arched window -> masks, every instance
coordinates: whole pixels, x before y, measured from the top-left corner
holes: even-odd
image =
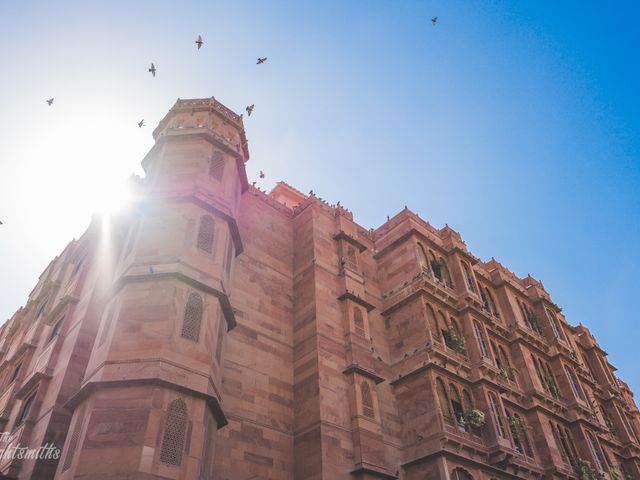
[[[19,415],[16,420],[16,427],[22,424],[27,419],[33,405],[36,393],[35,392],[29,396],[25,401]]]
[[[223,343],[224,332],[226,324],[226,319],[220,314],[218,314],[218,327],[216,343],[216,348],[215,357],[219,366],[221,359],[221,355],[222,351]]]
[[[468,266],[466,262],[462,262],[462,264],[469,291],[474,292],[472,293],[477,293],[477,291],[474,279],[469,266]]]
[[[442,413],[446,421],[450,421],[452,415],[448,395],[444,386],[444,384],[440,378],[436,378],[436,388],[438,399]]]
[[[35,318],[37,319],[42,315],[47,304],[47,301],[44,301],[41,305],[38,310]]]
[[[533,355],[531,355],[536,373],[542,387],[546,392],[551,393],[545,377],[543,373],[542,374],[542,369],[541,364],[539,359]]]
[[[604,464],[601,453],[600,447],[597,441],[594,436],[591,432],[587,432],[587,437],[589,446],[597,468],[598,472],[603,472],[604,470],[603,464]]]
[[[441,281],[442,281],[442,267],[440,263],[436,258],[433,252],[434,251],[429,250],[428,255],[429,259],[429,263],[434,274],[436,280]]]
[[[551,422],[548,423],[551,425],[551,431],[553,434],[553,440],[558,448],[558,452],[560,453],[560,457],[566,462],[564,463],[570,463],[569,459],[570,455],[567,450],[567,446],[564,444],[560,438],[560,435],[558,431],[558,427]]]
[[[497,397],[492,393],[490,391],[489,396],[490,413],[498,434],[502,438],[506,438],[502,414],[500,413],[501,411]]]
[[[509,420],[509,423],[515,449],[520,453],[533,458],[533,454],[528,436],[526,424],[518,414],[512,414],[507,411],[507,416]]]
[[[84,420],[84,416],[85,404],[83,404],[77,412],[75,416],[75,421],[73,429],[71,433],[69,442],[66,448],[65,456],[62,468],[62,472],[64,472],[70,468],[74,457],[75,453],[82,431]]]
[[[489,307],[488,308],[492,314],[496,317],[500,317],[500,315],[498,311],[492,295],[488,288],[485,287],[485,292],[487,299]]]
[[[22,365],[22,363],[18,363],[14,369],[10,378],[9,383],[9,384],[13,382],[18,376],[20,372]]]
[[[418,260],[419,266],[422,271],[429,271],[428,262],[429,264],[428,259],[426,253],[422,244],[418,242],[417,244],[417,248]]]
[[[575,395],[581,400],[586,401],[585,396],[581,386],[577,379],[573,370],[570,366],[566,365],[564,367],[570,384]]]
[[[457,389],[454,384],[449,384],[450,393],[451,405],[454,416],[459,426],[461,426],[464,428],[465,421],[464,420],[464,411],[461,399]]]
[[[64,318],[65,317],[63,317],[55,323],[52,329],[48,339],[48,342],[52,341],[53,339],[59,335],[62,325]]]
[[[450,476],[451,480],[474,480],[472,476],[465,470],[461,468],[456,468],[452,471]]]
[[[182,399],[175,399],[169,405],[166,416],[163,436],[160,454],[160,462],[178,467],[181,463],[183,452],[188,418],[186,404]]]
[[[555,314],[550,311],[551,310],[545,309],[551,326],[553,331],[554,335],[560,340],[566,341],[566,337],[562,328]]]
[[[441,335],[445,339],[445,343],[450,335],[449,334],[449,329],[444,314],[440,311],[438,311],[437,317]]]
[[[181,335],[183,337],[196,342],[199,340],[200,329],[202,320],[203,310],[203,301],[201,296],[196,293],[191,293],[188,298],[184,313],[184,317]]]
[[[370,418],[375,418],[373,400],[370,386],[368,380],[362,380],[361,385],[361,395],[362,401],[363,415]]]
[[[212,253],[213,248],[214,234],[214,222],[213,218],[209,215],[203,215],[200,219],[200,224],[198,232],[197,241],[197,248],[203,251],[208,253]]]
[[[529,318],[528,313],[520,300],[518,299],[517,298],[517,303],[521,314],[522,320],[524,325],[530,328],[531,328],[529,321]]]
[[[505,371],[506,374],[509,379],[509,380],[514,381],[515,379],[514,373],[514,369],[511,367],[509,359],[506,353],[506,352],[502,346],[499,346],[499,350],[502,360]]]
[[[365,336],[365,327],[362,312],[360,308],[356,306],[353,311],[354,325],[356,333],[362,336]]]
[[[224,169],[224,158],[221,152],[215,150],[209,162],[209,175],[215,179],[221,181],[223,177]]]
[[[349,245],[347,248],[347,266],[351,268],[352,269],[357,269],[357,261],[356,252],[353,246]]]
[[[490,312],[490,306],[484,289],[480,285],[480,295],[483,303],[483,307],[486,311]]]
[[[481,355],[485,358],[490,358],[489,352],[484,334],[482,328],[478,322],[474,320],[473,323],[474,329],[478,343]]]
[[[441,265],[442,275],[446,286],[450,288],[453,288],[452,278],[451,277],[450,272],[448,268],[448,264],[442,256],[439,261]]]
[[[429,304],[426,304],[426,310],[427,320],[431,333],[432,339],[436,342],[440,342],[440,336],[441,334],[440,329],[438,326],[435,314],[432,308]]]

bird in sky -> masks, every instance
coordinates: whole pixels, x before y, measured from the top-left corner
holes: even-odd
[[[433,18],[432,17],[431,21],[434,26],[435,26],[438,20],[438,17],[437,16]]]
[[[53,102],[54,102],[54,98],[53,97],[47,100],[46,101],[48,105],[48,106],[52,106]]]
[[[152,73],[152,75],[155,79],[156,73],[156,68],[154,64],[155,63],[151,63],[151,67],[147,70],[151,73]]]
[[[198,51],[201,48],[204,43],[200,34],[199,33],[197,40],[194,42],[196,43]]]
[[[258,57],[257,62],[255,63],[259,64],[257,65],[265,63],[267,61],[267,57]]]
[[[246,107],[246,109],[248,116],[251,116],[252,112],[254,108],[254,104],[251,105]]]
[[[264,179],[265,177],[265,175],[263,171],[261,169],[259,172],[259,178]]]
[[[144,126],[145,126],[144,121],[144,119],[142,119],[142,121],[141,119],[139,123],[138,121],[138,127],[141,128]]]

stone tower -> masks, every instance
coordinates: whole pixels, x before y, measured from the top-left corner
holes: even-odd
[[[244,166],[248,158],[242,118],[212,99],[178,100],[153,133],[156,143],[143,161],[146,177],[119,256],[108,292],[81,388],[68,403],[74,411],[63,455],[57,473],[60,479],[75,478],[209,478],[216,430],[227,423],[221,399],[221,363],[226,335],[236,324],[229,298],[234,259],[243,249],[235,218],[241,193],[248,188]],[[186,438],[190,440],[189,455],[182,450]]]

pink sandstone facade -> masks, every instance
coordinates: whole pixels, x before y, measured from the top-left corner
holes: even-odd
[[[156,143],[142,162],[147,177],[136,182],[137,201],[108,223],[96,217],[86,232],[48,265],[26,303],[0,330],[0,431],[4,432],[2,448],[56,444],[62,449],[59,458],[0,458],[0,479],[146,479],[292,480],[451,479],[456,480],[571,479],[640,480],[640,415],[626,384],[617,378],[603,351],[585,326],[570,326],[539,280],[517,277],[494,259],[484,263],[469,252],[459,234],[447,226],[438,230],[406,208],[377,229],[368,230],[355,223],[349,211],[280,183],[268,194],[248,184],[244,166],[249,156],[241,118],[213,99],[178,100],[153,133]]]

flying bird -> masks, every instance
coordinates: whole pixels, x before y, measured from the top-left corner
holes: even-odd
[[[201,48],[204,43],[200,34],[199,33],[197,40],[194,42],[196,43],[198,51]]]
[[[267,57],[258,57],[257,62],[257,64],[262,64],[266,62],[267,61]]]
[[[431,21],[434,26],[435,26],[438,20],[438,17],[437,16],[433,18],[432,17]]]
[[[259,178],[263,179],[264,177],[265,179],[265,175],[263,171],[261,169],[259,173]]]
[[[47,100],[46,101],[48,105],[48,106],[52,106],[53,102],[54,102],[54,98],[53,97]]]
[[[251,116],[252,112],[254,108],[254,104],[251,105],[246,107],[246,109],[248,116]]]
[[[144,126],[145,126],[144,121],[144,119],[142,119],[142,121],[141,119],[139,123],[138,121],[138,127],[141,128]]]
[[[155,63],[151,63],[151,67],[147,70],[153,75],[154,79],[156,75],[156,68],[154,64]]]

